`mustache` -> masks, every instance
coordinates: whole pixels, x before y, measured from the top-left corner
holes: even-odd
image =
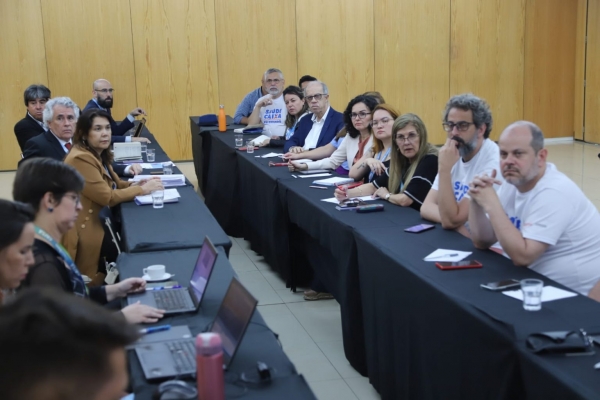
[[[455,140],[457,143],[457,147],[459,147],[459,145],[465,146],[466,144],[466,143],[461,137],[455,136],[451,138],[451,140]]]

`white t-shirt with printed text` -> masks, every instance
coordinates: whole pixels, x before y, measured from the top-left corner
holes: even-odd
[[[548,244],[546,251],[528,267],[586,296],[600,277],[600,213],[584,194],[579,187],[551,163],[546,163],[546,171],[534,188],[525,193],[520,193],[514,185],[505,182],[497,192],[505,212],[513,224],[525,238]]]
[[[282,95],[275,99],[274,98],[271,105],[265,107],[261,107],[260,112],[260,117],[264,127],[263,129],[268,130],[268,136],[272,137],[275,136],[285,137],[286,131],[285,121],[287,116],[287,109],[284,100],[284,96]],[[266,132],[262,133],[266,135]]]

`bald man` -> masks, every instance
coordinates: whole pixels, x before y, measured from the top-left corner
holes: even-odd
[[[105,79],[98,79],[93,84],[92,98],[86,105],[83,111],[94,108],[102,109],[108,112],[111,117],[110,122],[112,134],[112,142],[127,142],[134,141],[149,142],[148,138],[135,138],[128,136],[122,136],[134,126],[134,121],[136,116],[141,115],[146,115],[146,112],[141,108],[137,107],[132,110],[122,122],[118,123],[112,118],[111,109],[113,105],[113,94],[114,90],[110,82]]]

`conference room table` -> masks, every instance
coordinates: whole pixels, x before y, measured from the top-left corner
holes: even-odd
[[[206,204],[229,235],[245,237],[286,280],[291,287],[300,286],[307,269],[312,269],[340,304],[345,354],[351,365],[368,378],[384,399],[407,398],[536,398],[544,395],[550,398],[600,398],[600,382],[593,367],[600,359],[600,355],[573,357],[536,355],[525,347],[527,335],[543,331],[584,329],[590,333],[600,333],[600,304],[581,295],[567,299],[544,303],[541,312],[526,312],[519,301],[497,292],[485,291],[479,284],[507,279],[538,278],[548,285],[566,289],[561,285],[528,269],[515,267],[509,260],[494,252],[475,249],[470,240],[455,232],[443,230],[438,224],[433,230],[417,234],[406,233],[404,229],[424,222],[417,211],[376,200],[386,208],[383,212],[364,214],[337,211],[334,204],[319,201],[333,196],[333,189],[311,189],[312,178],[294,178],[285,167],[268,167],[269,161],[282,161],[276,158],[264,159],[257,156],[282,149],[262,148],[250,154],[235,149],[233,133],[211,132],[211,162],[207,174],[206,198],[230,200]],[[483,269],[442,271],[422,258],[439,248],[472,251],[471,259],[483,262]],[[217,216],[236,215],[233,231]]]
[[[273,332],[268,328],[259,312],[255,311],[251,321],[225,376],[226,398],[273,399],[315,399],[303,376],[298,374],[294,366],[286,356]],[[231,280],[235,273],[222,246],[217,248],[219,252],[216,263],[198,312],[166,316],[157,323],[149,326],[170,324],[172,326],[187,325],[194,336],[206,330],[215,317]],[[166,266],[166,271],[175,275],[174,279],[184,286],[188,284],[200,249],[179,250],[139,253],[123,253],[119,256],[118,261],[122,279],[142,276],[142,269],[153,264],[162,264]],[[131,391],[140,399],[150,399],[159,383],[146,380],[138,358],[134,350],[129,350],[128,355]],[[265,362],[271,370],[272,381],[263,383],[246,383],[241,380],[241,373],[251,376],[255,375],[257,361]],[[194,377],[185,377],[184,380],[195,386]]]

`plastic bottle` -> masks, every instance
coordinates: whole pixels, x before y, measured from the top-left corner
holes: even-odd
[[[220,105],[219,107],[218,120],[218,130],[221,132],[225,132],[227,129],[226,121],[226,117],[224,107],[224,105]]]
[[[222,341],[218,333],[200,333],[196,338],[197,384],[198,395],[200,400],[224,400],[225,396]]]

